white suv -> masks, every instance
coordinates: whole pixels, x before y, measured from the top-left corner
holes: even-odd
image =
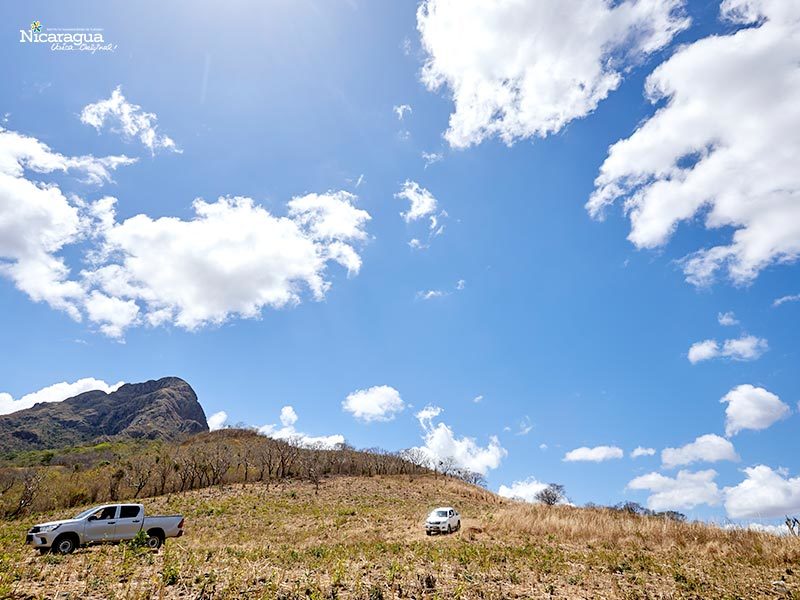
[[[461,519],[459,513],[451,507],[441,507],[433,510],[426,519],[425,526],[426,534],[430,535],[435,532],[438,533],[449,533],[460,530],[461,524]]]

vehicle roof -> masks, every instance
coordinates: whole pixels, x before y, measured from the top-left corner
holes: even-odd
[[[432,512],[434,511],[443,510],[456,510],[452,507],[448,506],[443,506],[445,507],[438,507],[433,509]]]

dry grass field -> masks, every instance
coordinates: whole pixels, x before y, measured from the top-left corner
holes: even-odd
[[[157,553],[124,545],[84,548],[69,556],[41,556],[21,543],[27,528],[34,522],[78,513],[77,508],[0,523],[0,598],[279,598],[290,599],[361,598],[368,600],[396,598],[795,598],[800,597],[800,539],[632,516],[605,510],[525,505],[504,500],[482,489],[453,480],[429,476],[330,478],[323,482],[317,495],[309,483],[287,481],[267,488],[264,484],[233,485],[144,500],[150,513],[182,512],[187,518],[187,536],[171,540]],[[428,509],[447,503],[459,507],[465,520],[461,531],[453,535],[427,537],[421,527]]]

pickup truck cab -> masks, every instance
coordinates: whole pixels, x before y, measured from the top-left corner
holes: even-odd
[[[168,537],[181,537],[184,531],[184,519],[182,515],[157,516],[146,516],[143,504],[106,504],[89,509],[78,514],[74,518],[37,524],[28,531],[25,542],[43,553],[50,551],[61,554],[69,554],[79,547],[99,543],[116,543],[134,538],[143,530],[147,536],[147,545],[153,549],[158,549]]]
[[[451,533],[460,529],[461,525],[461,520],[460,515],[453,507],[440,507],[433,510],[426,519],[425,524],[426,535],[430,535],[435,532],[438,533]]]

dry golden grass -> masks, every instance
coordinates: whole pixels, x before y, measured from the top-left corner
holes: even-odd
[[[155,553],[122,545],[80,549],[75,555],[42,557],[20,543],[31,522],[68,515],[60,512],[0,524],[0,598],[361,598],[372,600],[384,598],[788,598],[800,595],[800,539],[631,516],[604,510],[532,506],[507,501],[485,491],[453,480],[399,477],[337,478],[324,481],[318,495],[307,482],[286,482],[268,488],[261,484],[201,490],[144,501],[150,512],[183,512],[187,517],[187,535]],[[465,519],[461,532],[448,536],[426,537],[421,524],[429,509],[442,504],[457,505]]]

